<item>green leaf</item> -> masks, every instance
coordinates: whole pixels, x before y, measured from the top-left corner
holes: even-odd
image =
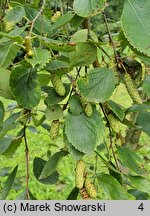
[[[11,144],[12,140],[11,136],[10,138],[3,137],[5,138],[0,139],[0,154],[3,154],[9,147]]]
[[[98,152],[95,150],[94,151],[99,157],[105,165],[106,167],[107,165],[108,169],[117,173],[120,174],[120,170],[119,172],[114,166],[113,164],[112,166],[112,163],[106,160],[108,159],[104,158],[104,156],[103,156]]]
[[[51,27],[51,31],[53,31],[59,29],[71,21],[74,16],[74,14],[69,12],[66,13],[58,19],[57,20]]]
[[[121,21],[125,36],[131,45],[140,52],[146,54],[144,55],[150,56],[150,48],[149,44],[150,32],[149,17],[149,13],[150,7],[149,0],[145,0],[144,3],[140,0],[126,0],[125,3],[123,10],[122,17]],[[144,35],[144,40],[143,38]]]
[[[123,200],[134,199],[134,197],[126,192],[120,184],[115,178],[110,175],[106,174],[101,174],[98,176],[98,180],[100,185],[102,189],[104,194],[105,194],[106,199],[119,200]]]
[[[40,87],[35,70],[34,70],[30,68],[26,68],[22,66],[18,66],[11,72],[10,79],[10,87],[13,94],[17,102],[22,106],[27,109],[31,109],[35,107],[40,101],[41,94],[40,89]]]
[[[84,153],[80,151],[73,146],[72,147],[71,142],[70,144],[65,134],[64,135],[64,142],[66,146],[67,147],[69,152],[76,160],[80,160],[84,155]]]
[[[45,178],[41,179],[38,180],[43,184],[47,184],[45,185],[52,184],[56,184],[54,183],[58,182],[59,178],[59,173],[56,171],[55,171],[50,175]]]
[[[76,13],[70,23],[71,25],[74,29],[78,29],[80,26],[81,24],[82,26],[82,23],[84,19],[85,18],[78,16]]]
[[[149,193],[150,195],[150,180],[149,182],[146,178],[139,176],[128,176],[128,177],[130,181],[130,183],[131,185],[139,190],[143,191],[141,192]]]
[[[138,174],[142,174],[144,172],[140,169],[139,164],[141,161],[140,157],[133,151],[126,147],[118,147],[117,150],[118,155],[119,159],[123,162],[123,164],[127,167],[132,171],[133,171]]]
[[[10,116],[4,121],[3,125],[3,129],[5,129],[9,130],[10,127],[10,130],[15,128],[15,126],[18,121],[17,121],[21,114],[21,112],[19,112],[15,113],[10,114]]]
[[[146,111],[143,111],[142,113],[141,111],[137,117],[136,122],[138,125],[139,126],[140,126],[142,131],[143,131],[148,135],[150,136],[150,112]]]
[[[150,97],[150,75],[146,76],[146,77],[143,83],[143,92],[147,94],[148,97]]]
[[[71,67],[78,66],[87,66],[91,64],[96,60],[97,56],[97,50],[96,46],[90,43],[86,42],[80,42],[82,43],[78,43],[76,48],[77,50],[71,53],[70,54],[70,65]]]
[[[36,134],[40,133],[40,131],[35,127],[30,125],[28,126],[27,127],[27,128],[31,133]]]
[[[4,68],[0,68],[0,96],[1,96],[7,99],[13,99],[12,93],[11,93],[9,85],[9,82],[11,71],[3,69]]]
[[[11,63],[12,65],[12,62],[16,56],[17,52],[21,49],[20,48],[17,44],[17,43],[11,40],[4,41],[3,42],[1,38],[0,43],[0,67],[4,68],[6,69]]]
[[[47,106],[48,106],[52,105],[57,104],[65,99],[68,94],[69,94],[70,90],[70,86],[71,85],[67,84],[64,83],[65,88],[66,90],[66,94],[65,96],[61,96],[57,94],[54,88],[52,87],[45,88],[45,87],[42,88],[48,95],[45,100],[46,101],[44,101]]]
[[[1,125],[4,119],[4,115],[5,111],[3,103],[0,101],[0,125]]]
[[[150,65],[150,57],[146,55],[145,55],[134,48],[133,46],[129,45],[129,44],[127,41],[128,44],[127,44],[135,54],[137,57],[138,58],[141,60],[143,60],[141,61],[148,65]]]
[[[3,36],[5,38],[1,39],[1,42],[8,41],[6,38],[10,39],[14,42],[16,42],[20,44],[24,43],[23,42],[23,38],[21,36],[17,35],[12,35],[1,32],[0,31],[0,36]],[[19,33],[19,32],[18,31],[18,33]]]
[[[63,116],[63,112],[60,106],[61,105],[55,104],[57,105],[48,106],[45,111],[45,115],[47,120],[50,121],[59,119]]]
[[[56,40],[55,40],[48,38],[37,35],[36,35],[38,40],[44,45],[49,48],[53,50],[65,52],[71,52],[75,50],[75,47],[69,44]]]
[[[7,12],[5,17],[4,18],[5,21],[10,22],[14,22],[14,23],[18,22],[22,20],[22,18],[26,16],[24,8],[21,6],[17,6],[13,7],[9,12]]]
[[[33,31],[36,33],[39,33],[43,35],[43,34],[45,35],[46,33],[46,35],[50,33],[51,31],[50,32],[51,27],[51,23],[49,19],[47,18],[46,17],[46,16],[42,14],[43,15],[38,16],[38,17],[35,22],[34,25]],[[34,9],[34,8],[27,5],[24,5],[24,8],[26,13],[26,17],[32,22],[35,17],[36,17],[39,12],[38,10]]]
[[[98,13],[102,12],[103,7],[104,9],[104,4],[105,0],[85,0],[87,1],[83,0],[74,0],[73,7],[74,10],[76,14],[82,17],[87,17],[92,15],[96,15]]]
[[[68,196],[66,200],[77,200],[78,195],[79,193],[79,189],[75,187],[74,187]]]
[[[128,114],[132,112],[136,112],[141,111],[150,110],[150,104],[148,103],[145,103],[141,104],[135,104],[130,107],[126,110],[126,114]]]
[[[20,194],[19,195],[16,199],[17,200],[27,200],[26,193],[26,189]],[[37,200],[33,195],[29,189],[29,192],[30,200]]]
[[[122,120],[124,121],[120,122],[130,128],[134,128],[139,129],[134,123],[130,121],[126,118]]]
[[[129,192],[127,193],[129,193],[136,197],[136,200],[148,200],[148,193],[145,193],[139,190],[135,189],[131,189],[127,191]]]
[[[52,60],[46,65],[45,69],[48,71],[52,71],[61,69],[68,68],[69,67],[69,63],[63,61],[57,60]]]
[[[38,68],[36,69],[40,70],[49,62],[50,54],[48,50],[40,48],[35,48],[33,49],[34,53],[32,58],[27,57],[29,58],[26,58],[26,61],[30,63],[33,68],[36,66],[38,66]]]
[[[44,184],[54,184],[58,181],[59,175],[60,174],[56,171],[55,171],[51,174],[45,178],[39,179],[39,178],[44,167],[46,163],[46,161],[40,158],[36,157],[33,162],[33,172],[38,181]]]
[[[5,150],[3,154],[5,157],[12,158],[17,149],[20,145],[22,143],[22,139],[19,137],[15,137],[17,138],[13,138],[10,144],[6,150]]]
[[[35,157],[33,163],[33,172],[36,178],[39,179],[40,176],[43,169],[45,165],[46,161],[41,158],[37,157]]]
[[[77,43],[82,42],[87,42],[88,30],[86,29],[82,29],[77,31],[71,36],[71,42]],[[92,41],[98,42],[98,39],[96,34],[92,31],[90,31],[90,37],[94,40]]]
[[[72,96],[71,96],[68,103],[69,103],[70,112],[74,115],[78,115],[83,111],[82,108],[79,98],[75,95],[74,95]]]
[[[115,102],[111,100],[110,99],[108,103],[111,109],[116,116],[122,121],[124,119],[125,115],[125,111],[122,106],[121,106]]]
[[[17,38],[21,38],[22,37],[18,35],[23,35],[21,34],[25,31],[26,27],[26,26],[23,27],[21,27],[13,29],[12,31],[6,34],[7,33],[1,32],[0,31],[0,35],[5,36],[3,37],[7,37],[13,40],[13,38],[15,38],[15,42]],[[6,41],[6,38],[2,38],[1,41],[4,41],[2,40]],[[19,40],[20,42],[20,39]]]
[[[137,57],[141,59],[145,64],[150,65],[150,57],[147,56],[138,52],[136,52]]]
[[[121,173],[117,172],[116,171],[111,169],[112,168],[108,168],[109,170],[110,175],[114,177],[114,178],[118,180],[118,181],[122,186],[122,177]],[[110,161],[109,164],[112,166],[110,167],[114,167],[116,169],[115,165]]]
[[[20,116],[20,112],[16,113],[11,114],[5,121],[4,121],[2,126],[3,126],[2,130],[0,132],[0,139],[4,138],[4,137],[7,133],[9,131],[16,128],[16,127],[19,123],[18,119]]]
[[[43,179],[47,177],[53,173],[57,168],[59,162],[63,157],[67,155],[67,152],[65,151],[61,151],[56,153],[51,157],[50,158],[47,162],[46,162],[44,167],[39,178],[39,179]]]
[[[43,86],[48,85],[50,81],[50,77],[49,72],[48,74],[46,70],[41,70],[43,71],[38,72],[37,76],[38,74],[38,80],[41,86]]]
[[[105,126],[103,122],[103,120],[101,116],[99,111],[96,110],[94,106],[93,107],[93,113],[91,117],[91,120],[95,126],[95,130],[97,131],[97,144],[100,145],[100,143],[101,143],[105,140],[103,140],[105,136]]]
[[[8,177],[4,185],[2,192],[0,194],[0,200],[2,200],[6,199],[7,196],[11,188],[17,173],[18,167],[17,165],[12,172]]]
[[[84,113],[82,113],[79,115],[73,115],[69,113],[66,119],[65,133],[70,144],[76,149],[84,153],[90,154],[92,153],[94,148],[98,141],[98,140],[102,139],[104,131],[102,120],[100,114],[94,108],[93,110],[93,114],[91,117],[87,117]]]
[[[79,90],[84,97],[88,100],[92,102],[105,102],[112,94],[115,87],[115,80],[113,71],[107,68],[96,68],[90,70],[86,78],[83,78],[79,79],[77,83],[78,85]]]

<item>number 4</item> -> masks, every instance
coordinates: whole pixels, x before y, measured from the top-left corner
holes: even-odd
[[[143,203],[141,203],[138,208],[139,210],[143,211],[144,209]]]

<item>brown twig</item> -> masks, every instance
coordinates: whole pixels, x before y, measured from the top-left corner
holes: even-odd
[[[98,168],[98,155],[96,153],[95,164],[94,173],[95,177],[96,177]],[[94,178],[94,185],[95,183],[96,178]]]
[[[5,0],[4,7],[3,8],[2,17],[4,17],[7,6],[8,0]]]
[[[43,2],[40,10],[34,19],[32,20],[31,25],[29,32],[29,34],[27,35],[31,36],[33,29],[34,25],[36,21],[43,11],[45,6],[45,0],[43,0]]]
[[[99,43],[100,42],[95,42],[91,36],[89,38],[95,46],[96,46],[100,49],[101,49],[104,54],[110,59],[111,59],[111,58],[107,52],[103,49]]]
[[[112,38],[110,30],[108,24],[106,16],[104,11],[102,12],[104,19],[105,25],[108,33],[110,44],[111,44],[113,49],[116,62],[117,64],[118,62],[118,57],[115,47],[114,42]]]
[[[29,190],[29,151],[27,139],[26,134],[26,125],[24,125],[24,136],[23,134],[25,145],[25,151],[26,165],[26,199],[29,200],[30,199]]]
[[[104,109],[102,104],[100,102],[100,106],[104,115],[105,118],[108,126],[109,132],[110,147],[109,147],[112,151],[113,156],[116,164],[116,168],[119,170],[120,170],[118,164],[116,156],[114,150],[113,146],[112,133],[109,120],[108,121],[107,115]]]
[[[87,29],[87,39],[89,39],[91,37],[90,32],[90,19],[89,18],[85,18],[82,25],[84,29]]]

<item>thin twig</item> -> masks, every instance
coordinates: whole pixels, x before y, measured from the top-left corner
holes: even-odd
[[[90,25],[90,19],[88,17],[87,21],[88,25],[87,32],[88,30],[87,34],[88,40],[91,36],[91,32]]]
[[[28,35],[31,36],[33,29],[34,25],[36,21],[43,11],[45,6],[45,0],[43,0],[43,2],[40,10],[36,16],[32,21],[29,33]]]
[[[60,0],[59,0],[60,8],[62,16],[64,14],[63,5],[62,1]]]
[[[70,41],[70,38],[68,30],[67,23],[64,27],[64,29],[65,29],[68,42]],[[62,17],[64,14],[63,4],[61,0],[59,0],[60,8]]]
[[[75,78],[69,74],[63,69],[63,70],[65,74],[69,80],[71,84],[74,84]]]
[[[113,49],[116,62],[117,64],[118,62],[118,57],[115,47],[114,42],[112,38],[112,37],[108,24],[106,16],[104,11],[102,12],[104,19],[104,20],[108,34],[110,43],[111,44]]]
[[[5,1],[3,10],[2,17],[4,17],[7,5],[8,1],[6,0]]]
[[[117,169],[120,170],[118,164],[116,156],[114,151],[112,138],[112,134],[110,126],[110,123],[108,119],[105,111],[102,104],[100,102],[100,106],[104,115],[105,118],[108,126],[109,132],[110,147],[110,148],[112,151],[113,156],[116,164]]]
[[[87,39],[91,38],[90,31],[91,33],[90,24],[90,19],[89,18],[85,18],[82,25],[84,30],[85,28],[87,31]]]
[[[30,199],[29,190],[29,151],[27,139],[26,134],[26,126],[24,126],[24,135],[25,149],[26,164],[26,199],[29,200]]]
[[[104,54],[110,59],[111,59],[111,58],[107,52],[103,49],[99,43],[94,41],[92,37],[90,36],[89,38],[95,46],[96,46],[100,49],[101,49]]]
[[[95,176],[96,178],[97,173],[98,165],[98,155],[96,153],[95,163],[94,174]],[[96,179],[95,177],[94,179],[94,184]]]

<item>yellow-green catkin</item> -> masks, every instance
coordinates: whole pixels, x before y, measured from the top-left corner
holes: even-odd
[[[59,120],[53,120],[51,125],[50,132],[50,137],[53,141],[54,140],[58,137],[59,133],[59,130],[60,124]]]
[[[93,109],[91,103],[88,102],[85,106],[84,111],[85,113],[88,117],[92,116],[93,112]]]
[[[52,83],[54,87],[56,92],[61,96],[64,96],[66,94],[66,90],[60,78],[56,75],[52,75],[51,80]]]
[[[115,116],[115,115],[111,113],[112,114],[110,114],[107,116],[109,123],[111,127],[114,131],[115,133],[119,133],[120,131],[120,124],[118,120]]]
[[[80,188],[80,194],[83,200],[90,200],[91,199],[88,193],[87,192],[85,187],[84,186],[81,190]]]
[[[89,117],[93,114],[93,109],[91,103],[86,100],[85,98],[81,96],[80,99],[80,103],[81,101],[82,107],[83,109],[85,114]]]
[[[87,192],[91,198],[96,198],[97,196],[97,192],[95,187],[92,181],[88,178],[86,178],[85,183],[85,187]]]
[[[75,176],[75,184],[78,189],[82,189],[84,184],[85,178],[84,174],[85,176],[85,165],[83,161],[81,160],[79,160],[76,165]]]
[[[35,54],[34,53],[32,45],[32,41],[30,36],[26,36],[24,39],[24,43],[26,50],[27,56],[31,57]]]
[[[134,103],[138,104],[142,104],[142,100],[136,87],[135,84],[131,78],[131,76],[127,73],[125,73],[124,78],[124,82],[127,90],[130,96]]]
[[[51,19],[52,23],[55,23],[61,16],[61,12],[59,11],[57,11],[52,17]]]
[[[10,32],[13,28],[15,26],[15,22],[13,21],[4,21],[5,30],[6,32]]]

